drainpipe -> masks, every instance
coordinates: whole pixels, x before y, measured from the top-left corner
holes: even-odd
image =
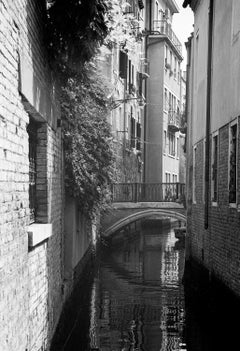
[[[125,77],[124,81],[124,85],[123,100],[123,120],[124,124],[123,129],[123,162],[124,178],[124,182],[127,182],[126,164],[126,132],[127,128],[126,117],[126,94],[127,84],[127,80]]]
[[[206,111],[206,137],[205,160],[205,207],[204,226],[206,230],[209,225],[209,187],[210,179],[209,181],[210,161],[210,132],[211,110],[211,97],[212,85],[211,87],[212,81],[212,62],[213,40],[213,20],[214,0],[209,0],[209,15],[208,38],[208,47],[207,70],[207,88]]]
[[[143,176],[143,183],[147,182],[146,181],[146,152],[147,142],[146,144],[147,138],[147,104],[145,104],[144,109],[144,134],[143,138],[144,142],[143,148],[144,154],[143,160],[144,158]],[[145,54],[146,60],[148,56],[147,53],[147,49],[148,35],[146,35],[145,40]],[[147,103],[147,79],[145,78],[144,82],[145,90],[144,92],[146,101]]]

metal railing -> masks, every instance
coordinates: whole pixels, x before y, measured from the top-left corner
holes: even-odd
[[[170,23],[169,23],[165,20],[154,20],[153,23],[153,31],[161,35],[166,35],[172,43],[180,55],[182,56],[182,47],[181,43],[172,29],[172,27]]]
[[[179,130],[180,126],[180,115],[177,111],[173,110],[169,110],[168,115],[168,125],[170,128],[171,130],[171,126],[173,129]]]
[[[182,203],[184,200],[185,184],[181,183],[116,183],[112,185],[112,201],[115,202],[177,202]]]

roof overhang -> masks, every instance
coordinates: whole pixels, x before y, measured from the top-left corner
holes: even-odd
[[[168,6],[172,13],[179,13],[180,10],[175,0],[165,0],[165,2]]]

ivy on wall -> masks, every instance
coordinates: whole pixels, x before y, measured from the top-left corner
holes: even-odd
[[[106,15],[108,12],[108,7],[105,0],[47,0],[47,12],[48,18],[47,29],[47,33],[49,45],[53,58],[58,61],[60,60],[65,65],[76,68],[83,62],[89,61],[94,55],[98,47],[102,44],[104,39],[108,33],[108,27],[106,23]]]
[[[78,200],[80,208],[87,216],[91,217],[98,207],[102,207],[108,198],[108,191],[112,178],[112,171],[113,155],[110,141],[111,133],[107,118],[110,112],[107,96],[108,87],[98,72],[94,59],[98,49],[108,34],[108,28],[106,21],[108,6],[104,0],[47,0],[47,22],[48,43],[53,65],[59,78],[61,89],[61,111],[63,122],[63,126],[65,161],[65,178],[66,192]]]
[[[108,187],[112,180],[113,168],[113,155],[110,141],[111,137],[110,128],[106,118],[109,113],[109,109],[107,97],[107,88],[101,76],[98,75],[96,67],[93,63],[85,63],[83,70],[74,77],[69,78],[65,86],[62,91],[62,114],[65,120],[64,133],[66,164],[66,187],[68,192],[73,196],[79,199],[83,211],[89,215],[93,212],[106,201],[108,193]]]

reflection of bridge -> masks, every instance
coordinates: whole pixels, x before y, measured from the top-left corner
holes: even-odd
[[[122,183],[113,185],[112,197],[113,203],[112,208],[105,212],[102,218],[102,230],[104,236],[109,236],[122,227],[139,219],[146,218],[154,216],[175,218],[182,221],[186,221],[184,202],[185,202],[184,191],[184,184],[176,183],[143,184],[139,183]]]

